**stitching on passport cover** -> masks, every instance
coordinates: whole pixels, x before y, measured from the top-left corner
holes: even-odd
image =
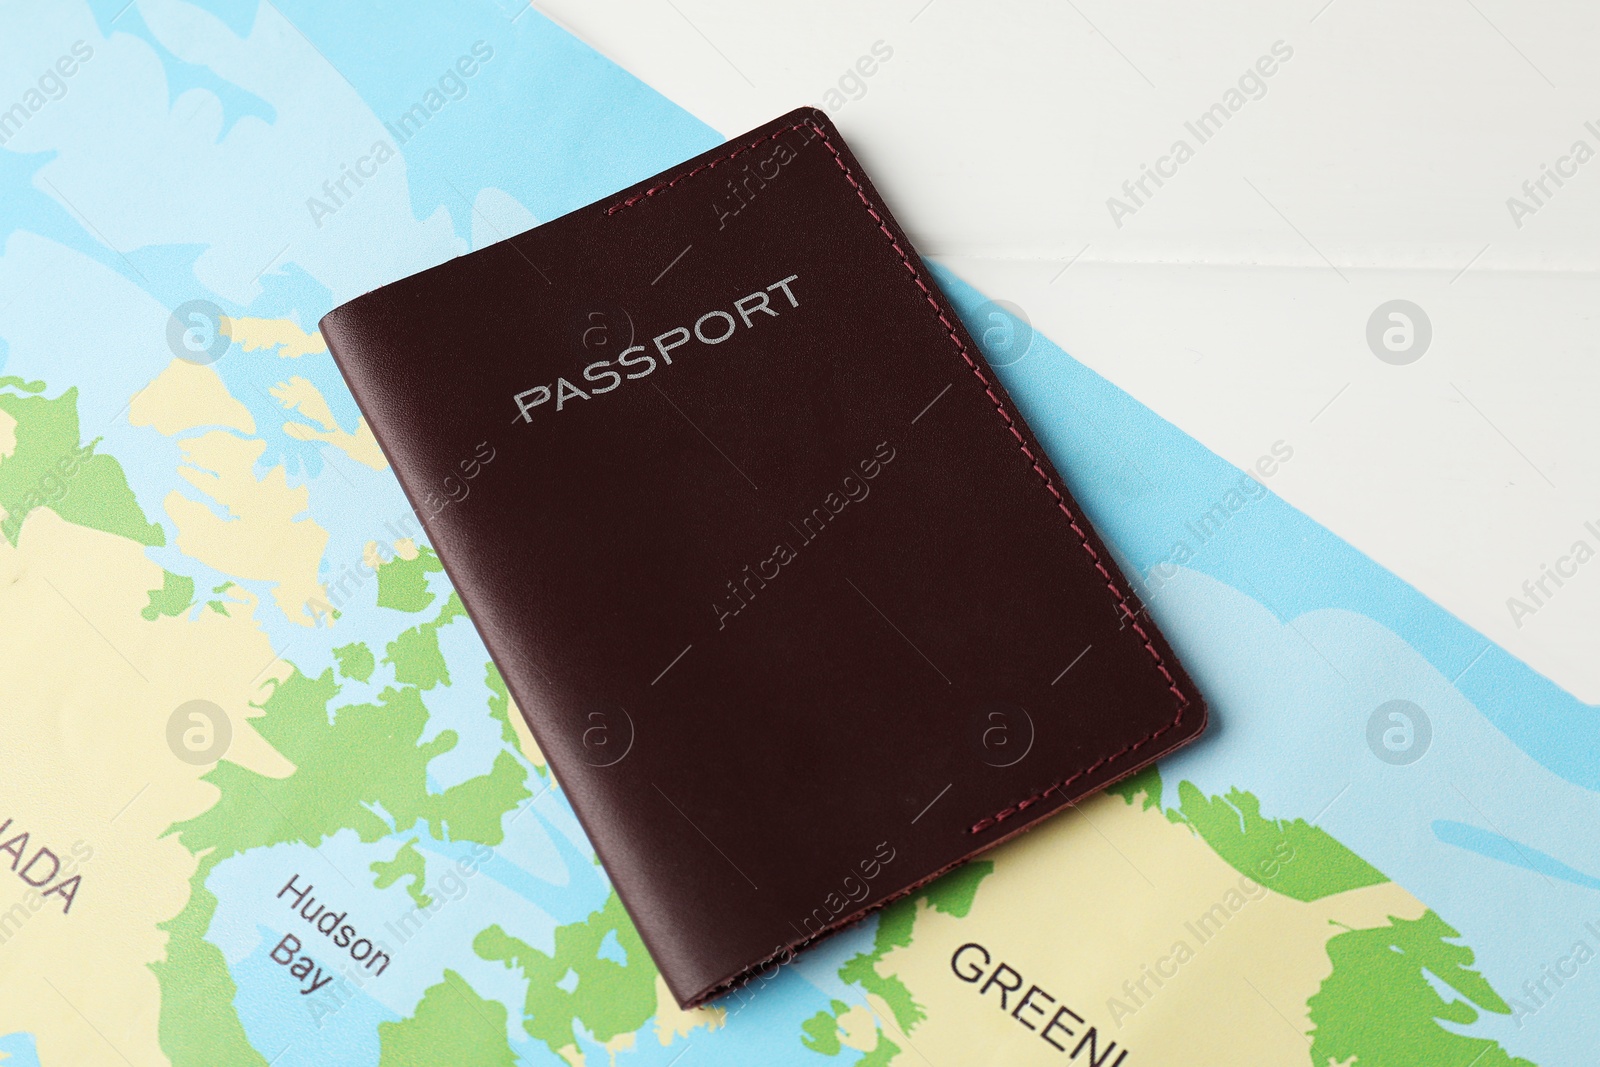
[[[820,138],[867,211],[891,245],[967,365],[977,379],[1018,446],[1021,453],[1055,501],[1097,571],[1101,574],[1122,615],[1139,638],[1177,702],[1177,713],[1172,722],[1113,753],[1109,753],[1082,770],[970,826],[969,833],[981,833],[1110,762],[1144,746],[1178,726],[1191,701],[1179,686],[1152,640],[1129,607],[1127,598],[1090,542],[1063,495],[1039,463],[991,385],[918,270],[870,199],[829,137],[827,131],[810,119],[775,131],[665,181],[656,184],[605,209],[607,217],[789,132],[810,128]]]
[[[624,200],[610,206],[605,212],[608,217],[642,200],[673,187],[690,177],[727,162],[738,156],[782,135],[800,129],[812,129],[827,143],[827,134],[813,122],[807,121],[779,129],[748,144],[735,149],[724,155],[693,168],[666,181],[660,182]],[[845,167],[841,159],[840,166]]]

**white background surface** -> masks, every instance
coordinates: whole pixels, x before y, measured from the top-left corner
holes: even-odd
[[[1596,315],[1600,310],[1600,156],[1532,199],[1521,188],[1583,141],[1600,154],[1600,47],[1600,6],[1465,0],[1202,4],[1097,0],[818,0],[779,6],[732,0],[538,0],[538,9],[729,137],[804,103],[825,106],[924,255],[944,263],[992,297],[1015,302],[1049,338],[1240,468],[1284,440],[1295,455],[1268,483],[1273,490],[1580,698],[1600,703],[1600,559],[1590,560],[1517,626],[1506,601],[1560,557],[1600,519],[1600,445]],[[1433,340],[1421,359],[1401,367],[1378,360],[1366,343],[1367,321],[1380,303],[1413,300],[1431,320]],[[1205,144],[1186,129],[1279,41],[1294,52]],[[1183,138],[1195,154],[1117,225],[1108,203]],[[867,78],[850,71],[880,40],[893,54]],[[1517,220],[1506,203],[1514,195],[1536,209]]]

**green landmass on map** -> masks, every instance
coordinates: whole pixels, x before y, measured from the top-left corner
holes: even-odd
[[[332,649],[332,653],[341,675],[363,683],[369,680],[376,664],[372,651],[363,643],[353,643]]]
[[[908,989],[897,977],[880,975],[877,967],[891,950],[910,945],[920,904],[961,919],[969,912],[980,883],[994,871],[994,863],[989,860],[976,860],[959,867],[907,897],[880,911],[872,949],[851,958],[838,970],[839,977],[845,982],[860,985],[865,992],[876,995],[888,1005],[901,1032],[910,1031],[926,1017],[924,1009],[916,1003]]]
[[[412,838],[401,844],[392,859],[374,861],[369,867],[375,875],[374,884],[379,889],[387,888],[402,878],[410,878],[406,890],[418,908],[428,909],[433,900],[424,890],[426,874],[425,859],[416,848],[416,839]]]
[[[422,740],[429,713],[415,687],[387,687],[375,702],[340,706],[330,720],[328,709],[339,688],[331,667],[314,679],[296,672],[273,686],[273,693],[262,706],[265,713],[251,721],[256,731],[297,768],[288,778],[272,778],[223,760],[204,777],[222,792],[213,808],[174,828],[184,845],[217,861],[249,848],[295,841],[313,844],[343,829],[354,829],[363,841],[377,841],[391,832],[389,823],[372,809],[379,806],[399,828],[425,822],[434,837],[497,844],[501,838],[500,817],[529,795],[523,769],[509,752],[500,751],[490,772],[435,794],[426,789],[427,763],[456,746],[458,735],[447,728],[426,742]]]
[[[1496,1041],[1458,1034],[1440,1024],[1467,1026],[1477,1021],[1481,1012],[1509,1015],[1512,1009],[1472,967],[1474,951],[1457,941],[1459,934],[1430,909],[1415,921],[1391,917],[1388,925],[1339,933],[1327,943],[1333,970],[1308,1002],[1312,1025],[1312,1064],[1400,1064],[1421,1067],[1534,1067],[1528,1060],[1511,1057]],[[1446,1001],[1429,976],[1458,995]]]
[[[226,616],[230,615],[227,605],[228,601],[218,598],[207,600],[207,607],[219,614]],[[212,593],[217,594],[224,593],[236,584],[231,581],[225,581],[213,588]]]
[[[217,863],[247,850],[291,842],[316,845],[341,830],[353,830],[363,842],[376,842],[393,832],[380,810],[400,829],[423,824],[435,839],[500,844],[503,818],[530,796],[524,768],[508,749],[500,751],[486,773],[436,793],[428,791],[428,762],[455,747],[458,734],[448,729],[423,742],[429,715],[417,686],[388,686],[373,702],[338,705],[339,687],[331,667],[315,678],[296,671],[274,682],[252,727],[296,768],[287,778],[270,778],[224,759],[203,776],[220,794],[211,809],[168,830],[199,859],[185,909],[160,927],[170,935],[166,959],[151,966],[163,991],[159,1039],[175,1067],[259,1067],[268,1061],[250,1045],[233,1005],[237,989],[221,952],[205,938],[218,903],[204,882]],[[396,1049],[407,1049],[453,1014],[449,990],[441,990],[427,1009],[398,1025],[411,1025],[389,1039]],[[420,892],[419,863],[397,854],[377,877],[413,875],[408,890],[415,900]],[[395,651],[396,674],[425,674],[403,648]],[[460,604],[450,599],[438,614],[454,618]]]
[[[902,1050],[880,1031],[877,1044],[872,1050],[857,1061],[855,1067],[887,1067]]]
[[[1258,797],[1234,788],[1225,796],[1206,797],[1192,782],[1180,781],[1177,788],[1180,807],[1164,810],[1169,821],[1186,825],[1207,842],[1216,854],[1239,872],[1292,899],[1309,902],[1352,889],[1385,883],[1390,879],[1324,831],[1302,819],[1274,820],[1262,817]],[[1159,809],[1163,785],[1155,765],[1116,784],[1107,791],[1131,803],[1141,803],[1144,810]]]
[[[465,611],[457,592],[451,591],[437,617],[403,632],[393,641],[388,644],[383,662],[394,664],[396,681],[425,691],[439,685],[450,685],[450,678],[439,642],[438,631],[456,619],[465,617]]]
[[[831,1056],[838,1055],[844,1047],[841,1037],[840,1017],[850,1010],[850,1006],[836,999],[830,1002],[829,1009],[818,1012],[801,1023],[801,1042],[803,1046],[822,1055]],[[855,1067],[886,1067],[901,1050],[879,1028],[876,1045],[857,1062]]]
[[[1308,1003],[1313,1024],[1311,1059],[1313,1067],[1399,1064],[1413,1067],[1534,1067],[1526,1060],[1511,1057],[1493,1040],[1461,1036],[1439,1025],[1441,1020],[1466,1026],[1478,1020],[1480,1011],[1509,1015],[1511,1009],[1472,965],[1475,954],[1437,914],[1430,910],[1414,921],[1391,917],[1388,925],[1367,929],[1349,929],[1330,938],[1327,949],[1333,970]],[[1292,899],[1309,902],[1342,891],[1385,882],[1387,878],[1324,831],[1301,820],[1271,820],[1261,815],[1258,797],[1234,788],[1225,797],[1207,796],[1188,780],[1178,784],[1180,807],[1163,811],[1168,820],[1189,826],[1231,867]],[[1107,791],[1147,810],[1161,811],[1162,783],[1157,767],[1153,766],[1112,786]],[[1277,864],[1275,877],[1262,878],[1260,864],[1286,843],[1294,859]],[[1445,1001],[1428,980],[1432,974],[1462,998]]]
[[[167,542],[161,525],[149,521],[130,489],[123,468],[114,457],[94,452],[100,439],[81,444],[76,386],[51,399],[41,395],[43,384],[10,377],[0,380],[0,388],[20,389],[24,393],[0,392],[0,411],[14,419],[15,449],[0,462],[0,506],[5,512],[0,531],[15,546],[26,516],[38,506],[49,507],[65,521],[127,538],[145,546],[162,546]]]
[[[475,937],[472,948],[480,958],[519,970],[528,982],[523,1025],[528,1034],[556,1050],[576,1045],[579,1026],[601,1044],[640,1028],[656,1011],[656,969],[613,888],[603,908],[582,921],[555,928],[553,954],[548,954],[509,934],[496,923]],[[610,940],[619,948],[625,959],[620,962],[601,950]]]
[[[1261,816],[1259,799],[1249,793],[1234,788],[1224,797],[1207,797],[1186,780],[1178,785],[1182,821],[1200,835],[1224,861],[1275,891],[1302,902],[1310,902],[1347,890],[1388,882],[1388,878],[1321,829],[1302,820],[1271,820]],[[1286,854],[1293,858],[1276,864],[1276,872],[1270,877],[1263,876],[1264,866],[1270,868],[1273,859]]]
[[[234,1004],[239,992],[222,952],[206,938],[219,904],[205,882],[219,863],[244,851],[297,841],[314,846],[344,829],[370,844],[417,825],[438,839],[499,845],[504,817],[532,796],[511,720],[509,692],[493,663],[485,663],[488,709],[506,745],[483,774],[439,792],[429,792],[427,766],[459,742],[448,728],[429,738],[424,692],[451,685],[438,632],[465,615],[458,595],[432,593],[428,576],[443,571],[435,553],[423,546],[410,561],[397,556],[378,567],[380,606],[419,615],[438,605],[436,614],[408,627],[383,647],[396,681],[368,701],[342,703],[340,678],[369,682],[380,660],[365,642],[352,642],[333,650],[336,668],[274,680],[251,726],[295,768],[286,778],[269,777],[223,759],[203,776],[219,793],[211,809],[168,829],[198,859],[184,908],[160,927],[169,936],[165,958],[151,966],[161,989],[160,1042],[176,1067],[268,1067],[268,1056],[252,1046]],[[1331,971],[1309,1003],[1312,1065],[1404,1064],[1408,1067],[1533,1067],[1491,1040],[1456,1033],[1487,1015],[1509,1015],[1510,1007],[1473,966],[1474,953],[1436,913],[1338,933],[1327,942]],[[607,1042],[640,1029],[656,1012],[656,971],[614,891],[599,911],[556,930],[550,955],[494,925],[480,932],[470,946],[479,957],[517,971],[528,982],[521,1027],[556,1051],[576,1049],[579,1039]],[[0,410],[15,421],[16,448],[0,461],[0,529],[14,545],[24,518],[34,507],[49,506],[68,521],[156,547],[165,535],[141,510],[117,460],[81,443],[75,388],[48,399],[44,383],[0,377]],[[1187,780],[1176,784],[1177,807],[1163,808],[1160,773],[1153,767],[1110,790],[1189,829],[1234,868],[1292,899],[1308,901],[1387,880],[1382,874],[1314,824],[1263,815],[1258,798],[1240,789],[1209,797]],[[379,1024],[380,1067],[417,1063],[507,1067],[519,1061],[507,1040],[508,1010],[479,994],[456,971],[445,968],[408,1017]],[[850,957],[838,971],[841,980],[882,1001],[903,1033],[927,1018],[903,982],[878,970],[888,953],[912,943],[921,908],[964,918],[994,863],[977,860],[880,912],[870,949]],[[426,864],[414,835],[369,867],[374,886],[402,886],[418,908],[434,903],[425,890]],[[844,1053],[840,1019],[851,1007],[838,999],[802,1022],[798,1040],[824,1057]],[[195,580],[163,569],[160,588],[149,590],[144,619],[180,618],[195,602]],[[876,1045],[858,1063],[881,1067],[904,1058],[880,1027]],[[1261,864],[1288,848],[1295,857],[1270,878],[1260,878]],[[225,615],[227,600],[206,601]]]
[[[409,560],[397,555],[379,565],[376,571],[378,582],[377,605],[405,612],[421,612],[433,602],[435,596],[428,588],[428,574],[443,572],[443,566],[431,548],[421,546],[414,557]]]
[[[145,620],[153,621],[162,616],[177,617],[192,605],[194,596],[194,579],[163,570],[163,587],[149,592],[149,603],[140,613]]]
[[[848,1004],[834,998],[827,1009],[819,1012],[801,1023],[802,1044],[812,1051],[829,1056],[837,1055],[842,1048],[838,1027],[838,1018],[850,1009]]]
[[[963,919],[970,911],[980,884],[993,873],[994,865],[991,860],[976,860],[965,864],[879,912],[872,947],[846,961],[837,972],[840,979],[884,1000],[900,1033],[908,1033],[926,1018],[926,1011],[897,976],[880,974],[878,967],[892,950],[911,945],[918,916],[924,907]],[[815,1053],[831,1056],[840,1054],[842,1047],[839,1019],[851,1006],[835,998],[826,1009],[801,1022],[801,1043]],[[857,1062],[857,1067],[885,1067],[902,1051],[879,1026],[876,1045]]]
[[[425,1065],[456,1067],[514,1067],[518,1060],[507,1039],[507,1010],[502,1003],[479,996],[456,971],[445,969],[442,981],[426,990],[413,1015],[401,1021],[380,1023],[377,1027],[381,1053],[378,1067],[421,1067]]]
[[[508,687],[499,671],[492,661],[486,664],[486,685],[491,691],[489,706],[491,717],[500,723],[502,741],[515,746],[518,742],[516,731],[510,722],[510,699]]]

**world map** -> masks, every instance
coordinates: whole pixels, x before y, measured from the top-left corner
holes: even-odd
[[[10,13],[0,45],[0,694],[0,1064],[212,1065],[990,1064],[1580,1065],[1600,1046],[1600,846],[1590,831],[1600,768],[1597,709],[1576,701],[1270,492],[1273,472],[1295,461],[1291,432],[1246,473],[1223,461],[945,270],[936,275],[1212,705],[1213,728],[1201,741],[701,1009],[681,1011],[669,995],[314,328],[319,316],[350,297],[551,219],[718,144],[715,132],[525,6],[479,2],[402,5],[113,0]]]

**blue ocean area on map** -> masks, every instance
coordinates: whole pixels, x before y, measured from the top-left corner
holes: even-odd
[[[159,522],[169,495],[216,506],[184,476],[184,443],[128,419],[129,401],[171,362],[163,326],[172,307],[205,298],[236,319],[289,320],[305,332],[339,302],[579,207],[721,142],[720,135],[533,11],[490,3],[429,4],[398,20],[380,3],[95,3],[40,13],[26,47],[35,67],[53,62],[60,40],[92,40],[96,63],[120,76],[71,90],[105,93],[103,137],[123,164],[111,171],[80,142],[45,151],[0,151],[0,236],[8,269],[32,280],[29,299],[1,309],[0,373],[78,388],[83,437],[118,459],[144,512]],[[1492,986],[1511,998],[1600,918],[1600,846],[1591,830],[1600,774],[1600,711],[1572,697],[1274,493],[1271,475],[1248,476],[1037,333],[1026,353],[996,371],[1212,706],[1211,731],[1160,766],[1169,808],[1180,780],[1211,796],[1248,789],[1272,818],[1311,821],[1449,921]],[[379,1024],[408,1018],[446,966],[508,1012],[508,1042],[523,1064],[567,1062],[522,1029],[526,979],[469,948],[488,922],[547,953],[557,930],[602,909],[611,889],[564,796],[519,755],[534,802],[503,820],[504,842],[396,953],[384,985],[359,989],[331,1014],[318,1014],[270,953],[295,919],[276,894],[290,872],[310,879],[352,913],[390,919],[411,909],[408,886],[351,877],[415,841],[430,892],[472,846],[386,816],[389,833],[373,843],[346,829],[320,841],[251,849],[218,863],[205,884],[219,902],[205,939],[222,953],[239,992],[233,1003],[252,1046],[279,1064],[379,1061]],[[311,678],[335,667],[334,648],[364,643],[381,663],[371,681],[343,678],[332,708],[374,700],[394,676],[381,659],[397,631],[437,612],[450,592],[442,572],[427,576],[433,606],[414,620],[378,603],[377,581],[361,568],[369,550],[422,533],[393,475],[288,431],[276,389],[291,372],[323,395],[340,432],[356,433],[361,417],[326,351],[268,360],[235,344],[212,368],[255,423],[257,477],[280,468],[328,536],[317,579],[331,587],[347,574],[338,627],[318,627],[281,609],[270,581],[239,577],[195,558],[173,537],[147,557],[209,590],[233,581],[257,596],[256,620],[279,655]],[[673,1064],[692,1040],[692,1063],[823,1063],[798,1040],[804,1023],[834,1004],[869,1005],[866,990],[837,977],[846,960],[872,947],[876,917],[806,953],[725,1026],[658,1038],[649,1024],[621,1051],[580,1033],[574,1044],[592,1063]],[[425,742],[451,729],[458,743],[428,765],[428,791],[437,794],[483,773],[503,744],[481,642],[464,616],[441,628],[438,646],[451,683],[427,691]],[[1546,1066],[1587,1063],[1600,1042],[1600,1013],[1577,995],[1542,1007],[1536,1027],[1493,1013],[1457,1028]],[[1374,747],[1373,718],[1397,700],[1426,718],[1424,751],[1404,761]],[[333,205],[323,186],[380,141],[394,150],[367,184]],[[977,336],[996,307],[949,269],[931,270]],[[465,57],[476,71],[447,83],[444,109],[400,139],[396,123]],[[0,1036],[0,1060],[13,1067],[38,1064],[32,1036]],[[978,388],[965,365],[951,357],[955,388]],[[1275,462],[1292,465],[1295,440],[1285,438]],[[847,1046],[829,1063],[853,1064],[862,1054]]]

